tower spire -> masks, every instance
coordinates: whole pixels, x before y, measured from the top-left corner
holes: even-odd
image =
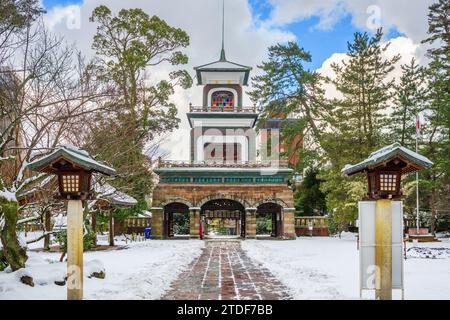
[[[224,5],[225,0],[222,0],[223,4],[222,9],[222,17],[223,15],[222,24],[222,46],[220,58],[220,61],[226,61],[225,50],[224,46],[224,42],[225,24],[225,3]]]

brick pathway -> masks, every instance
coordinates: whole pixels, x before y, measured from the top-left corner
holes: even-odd
[[[289,299],[290,297],[286,289],[268,270],[261,267],[251,260],[240,247],[240,240],[208,240],[201,255],[171,284],[171,289],[161,298],[167,300],[231,300],[235,299],[242,300],[270,300]]]

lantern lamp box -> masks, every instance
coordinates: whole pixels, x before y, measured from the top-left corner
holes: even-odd
[[[61,146],[51,153],[40,158],[28,164],[28,168],[32,170],[54,174],[58,174],[59,190],[62,198],[70,200],[85,200],[91,198],[91,179],[92,173],[98,172],[110,176],[115,175],[116,171],[112,168],[105,165],[95,160],[85,151],[72,146]]]

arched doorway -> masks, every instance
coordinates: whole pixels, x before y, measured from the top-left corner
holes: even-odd
[[[170,238],[179,235],[189,235],[190,231],[189,229],[190,225],[189,220],[189,207],[185,204],[177,202],[173,202],[168,204],[164,206],[164,238]]]
[[[237,236],[245,237],[245,209],[243,205],[236,201],[228,199],[215,199],[204,203],[201,207],[201,216],[205,236],[212,237],[222,237]]]
[[[281,236],[282,230],[282,216],[281,218],[282,207],[278,204],[272,202],[269,202],[258,205],[256,213],[257,225],[257,235],[269,235],[272,237],[277,237]]]

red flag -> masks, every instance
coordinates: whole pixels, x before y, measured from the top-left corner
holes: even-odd
[[[421,123],[420,122],[419,114],[416,114],[416,135],[419,136],[420,136]]]

